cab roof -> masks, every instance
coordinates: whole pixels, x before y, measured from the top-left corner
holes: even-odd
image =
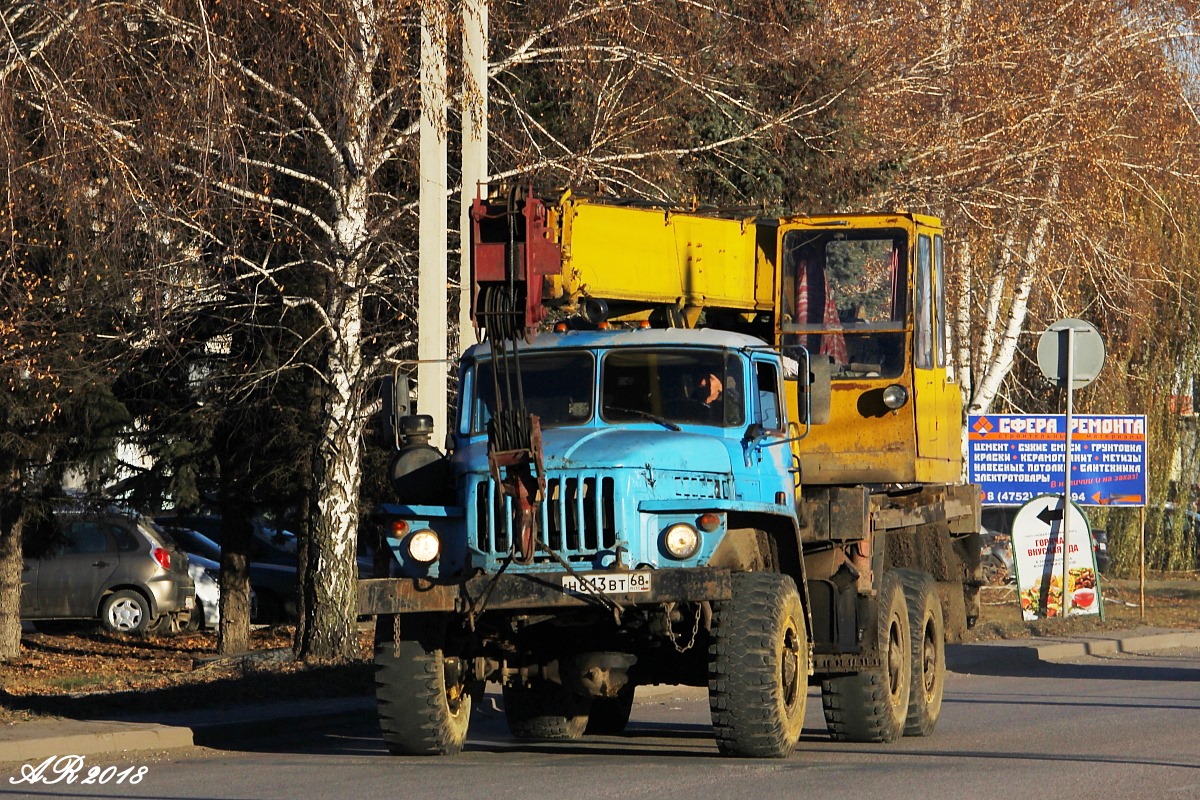
[[[619,347],[692,347],[742,349],[771,349],[769,345],[761,339],[745,334],[708,328],[696,329],[669,328],[665,329],[633,329],[547,332],[537,334],[532,343],[520,339],[517,350],[524,352],[558,349],[607,349]],[[466,357],[482,357],[491,353],[490,342],[486,341],[468,348]]]

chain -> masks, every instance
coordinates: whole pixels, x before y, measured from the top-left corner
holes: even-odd
[[[684,653],[691,649],[695,644],[697,639],[701,618],[701,607],[697,604],[695,619],[691,633],[690,639],[686,645],[681,647],[668,616],[667,633],[668,637],[678,653]]]

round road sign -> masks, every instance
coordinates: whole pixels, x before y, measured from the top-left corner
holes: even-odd
[[[1105,360],[1105,345],[1102,337],[1092,324],[1078,319],[1063,319],[1053,324],[1042,334],[1037,347],[1037,362],[1043,373],[1048,379],[1060,385],[1066,383],[1068,339],[1073,339],[1072,384],[1069,388],[1076,389],[1088,386],[1098,375]]]

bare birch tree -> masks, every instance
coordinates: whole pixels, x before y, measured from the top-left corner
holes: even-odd
[[[1197,118],[1189,109],[1183,87],[1187,66],[1197,57],[1195,5],[1164,2],[1008,4],[977,0],[967,3],[933,2],[911,7],[890,3],[830,3],[809,41],[843,49],[853,42],[865,76],[859,86],[865,127],[882,152],[904,162],[896,183],[866,202],[890,203],[943,216],[955,248],[951,284],[958,297],[959,360],[965,407],[975,414],[989,410],[999,397],[1032,321],[1037,326],[1057,316],[1090,314],[1117,328],[1131,317],[1131,299],[1170,279],[1167,265],[1140,263],[1129,257],[1129,244],[1144,234],[1123,212],[1135,196],[1160,207],[1176,187],[1188,196],[1197,158]],[[1102,285],[1110,289],[1081,302],[1076,283]]]

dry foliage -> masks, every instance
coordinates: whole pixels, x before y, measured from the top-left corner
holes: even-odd
[[[366,695],[373,691],[369,661],[371,632],[360,633],[360,645],[355,657],[342,663],[297,662],[290,657],[293,632],[289,628],[256,629],[251,638],[256,657],[250,661],[233,658],[216,659],[216,638],[202,633],[173,636],[116,637],[82,624],[60,634],[24,633],[20,658],[0,668],[0,722],[8,723],[48,716],[97,718],[167,713],[197,709],[230,707],[294,698]],[[264,651],[274,651],[278,659],[262,658]]]

